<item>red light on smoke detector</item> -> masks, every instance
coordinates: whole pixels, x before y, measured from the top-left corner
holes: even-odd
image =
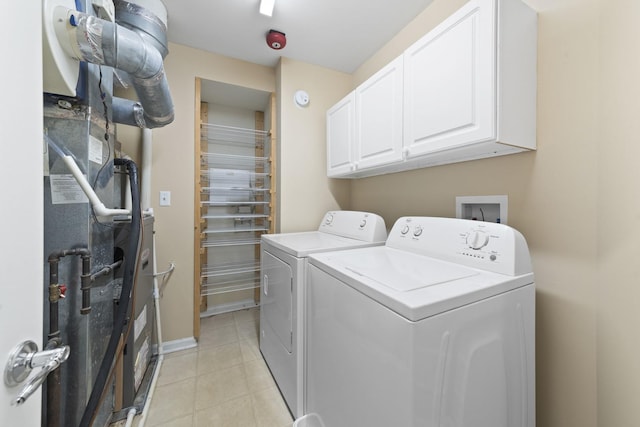
[[[267,33],[266,39],[268,46],[275,50],[280,50],[286,46],[286,38],[285,33],[272,29]]]

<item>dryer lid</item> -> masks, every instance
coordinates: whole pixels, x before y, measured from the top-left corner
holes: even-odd
[[[312,231],[308,232],[290,233],[262,235],[262,243],[273,246],[289,254],[299,258],[308,256],[309,254],[314,253],[351,248],[356,248],[382,244],[385,242],[368,242],[318,231]]]

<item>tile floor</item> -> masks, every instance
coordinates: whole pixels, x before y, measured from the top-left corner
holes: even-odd
[[[200,340],[197,348],[165,355],[145,425],[151,427],[292,427],[293,420],[259,351],[259,308],[218,315],[202,319]],[[137,426],[140,416],[136,416],[133,425]],[[111,426],[124,426],[124,421]]]

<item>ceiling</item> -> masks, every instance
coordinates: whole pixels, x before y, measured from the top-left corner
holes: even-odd
[[[280,56],[348,73],[353,72],[430,4],[433,0],[276,0],[272,18],[259,14],[259,0],[163,0],[168,12],[168,35],[169,41],[222,55],[272,67],[276,65]],[[287,43],[282,50],[273,50],[266,44],[266,35],[271,28],[286,33]]]

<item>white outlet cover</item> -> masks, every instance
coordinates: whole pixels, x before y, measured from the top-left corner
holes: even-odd
[[[159,202],[160,206],[170,206],[171,204],[171,192],[169,191],[160,191],[160,198]]]

